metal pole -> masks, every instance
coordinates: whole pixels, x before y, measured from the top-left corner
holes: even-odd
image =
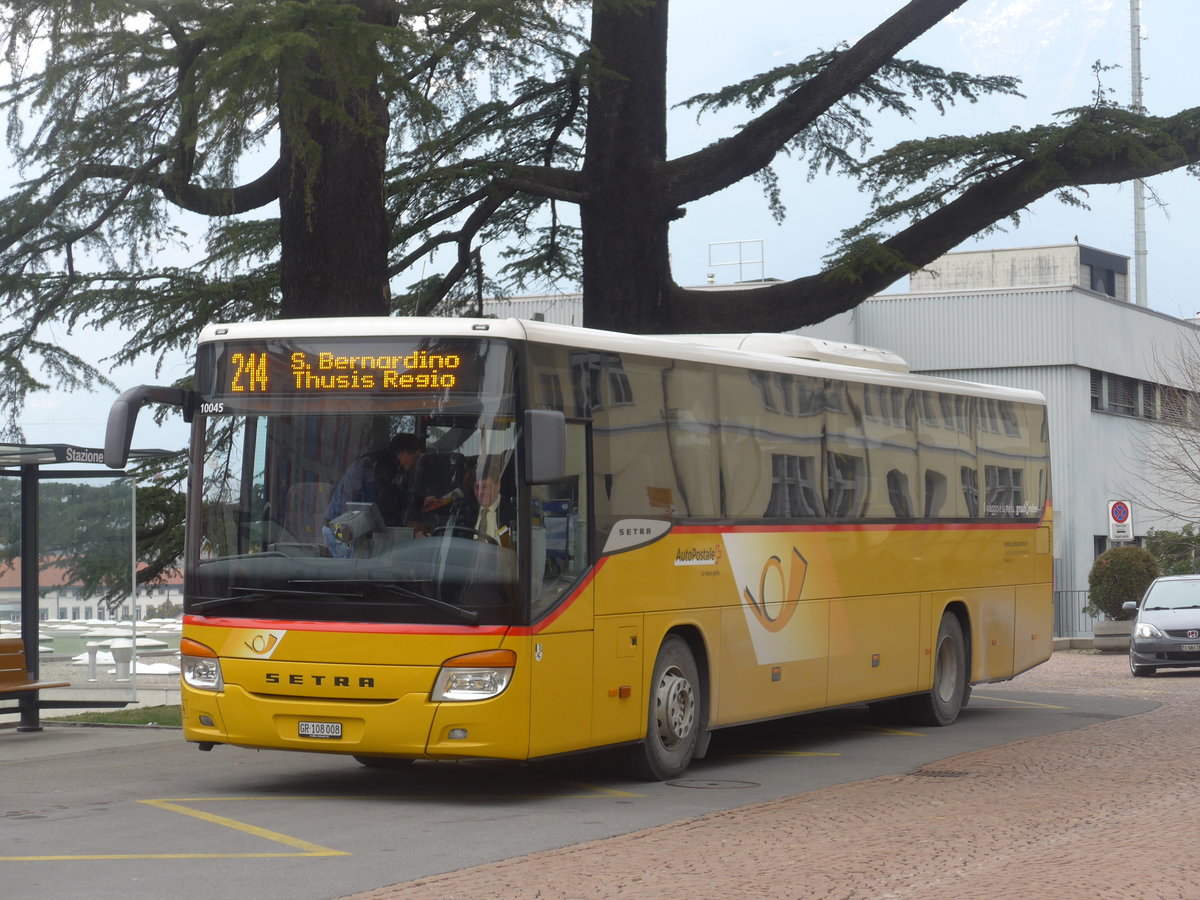
[[[32,681],[38,681],[40,674],[39,641],[39,532],[39,468],[37,464],[21,465],[21,633],[25,651],[27,671]],[[39,694],[35,692],[19,701],[20,719],[17,731],[22,732],[35,732],[43,730],[40,725]]]
[[[137,566],[138,562],[136,528],[137,514],[136,491],[136,479],[131,476],[131,569],[131,629],[132,647],[130,679],[131,683],[131,700],[137,702],[137,664],[138,660],[137,627],[138,610],[137,605]]]
[[[1140,306],[1148,306],[1147,282],[1147,262],[1148,256],[1145,214],[1145,187],[1143,179],[1136,179],[1133,184],[1134,200],[1134,253],[1135,275],[1135,303]],[[1142,93],[1140,0],[1131,0],[1130,22],[1131,58],[1131,105],[1135,113],[1144,113]]]

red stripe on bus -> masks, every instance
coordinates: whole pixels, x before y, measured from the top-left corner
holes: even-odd
[[[235,619],[187,614],[182,621],[186,625],[248,629],[327,632],[331,633],[406,634],[440,634],[505,635],[512,630],[511,626],[503,625],[474,626],[462,625],[436,625],[389,623],[325,622],[259,619]]]

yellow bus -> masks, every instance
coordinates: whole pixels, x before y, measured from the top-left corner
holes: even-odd
[[[220,745],[347,754],[367,766],[392,767],[420,759],[529,759],[623,745],[640,775],[675,778],[704,753],[714,729],[860,703],[923,724],[951,724],[976,683],[1008,679],[1050,657],[1052,621],[1050,479],[1046,408],[1037,393],[913,375],[893,354],[784,335],[643,337],[511,319],[345,318],[214,325],[199,339],[194,391],[142,386],[123,393],[110,412],[105,461],[122,466],[140,406],[149,401],[178,403],[192,422],[182,661],[184,737],[206,751]]]

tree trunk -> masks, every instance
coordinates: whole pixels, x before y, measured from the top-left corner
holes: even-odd
[[[667,226],[674,211],[664,206],[662,170],[666,155],[666,57],[668,0],[646,0],[645,4],[619,0],[595,0],[592,16],[592,40],[599,57],[599,68],[590,89],[586,160],[583,169],[587,197],[580,205],[583,245],[584,326],[642,333],[673,331],[669,296],[670,276]]]
[[[384,200],[385,145],[388,132],[387,108],[373,79],[351,84],[339,83],[313,59],[280,82],[282,188],[280,210],[282,317],[388,315],[390,306],[387,259],[390,228]]]

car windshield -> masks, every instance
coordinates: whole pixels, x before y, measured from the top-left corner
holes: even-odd
[[[205,453],[203,484],[193,484],[192,514],[201,527],[189,531],[186,612],[207,616],[419,624],[509,624],[522,619],[518,581],[515,458],[516,435],[509,350],[501,341],[404,339],[387,343],[388,359],[447,357],[454,359],[457,387],[393,392],[320,389],[304,396],[290,389],[238,396],[237,388],[284,359],[308,359],[306,345],[296,341],[258,356],[246,349],[219,348],[198,371],[204,399],[195,426],[195,453]],[[350,356],[355,365],[384,356]]]
[[[1155,582],[1147,594],[1144,604],[1144,609],[1165,609],[1200,608],[1200,578],[1194,579]]]

